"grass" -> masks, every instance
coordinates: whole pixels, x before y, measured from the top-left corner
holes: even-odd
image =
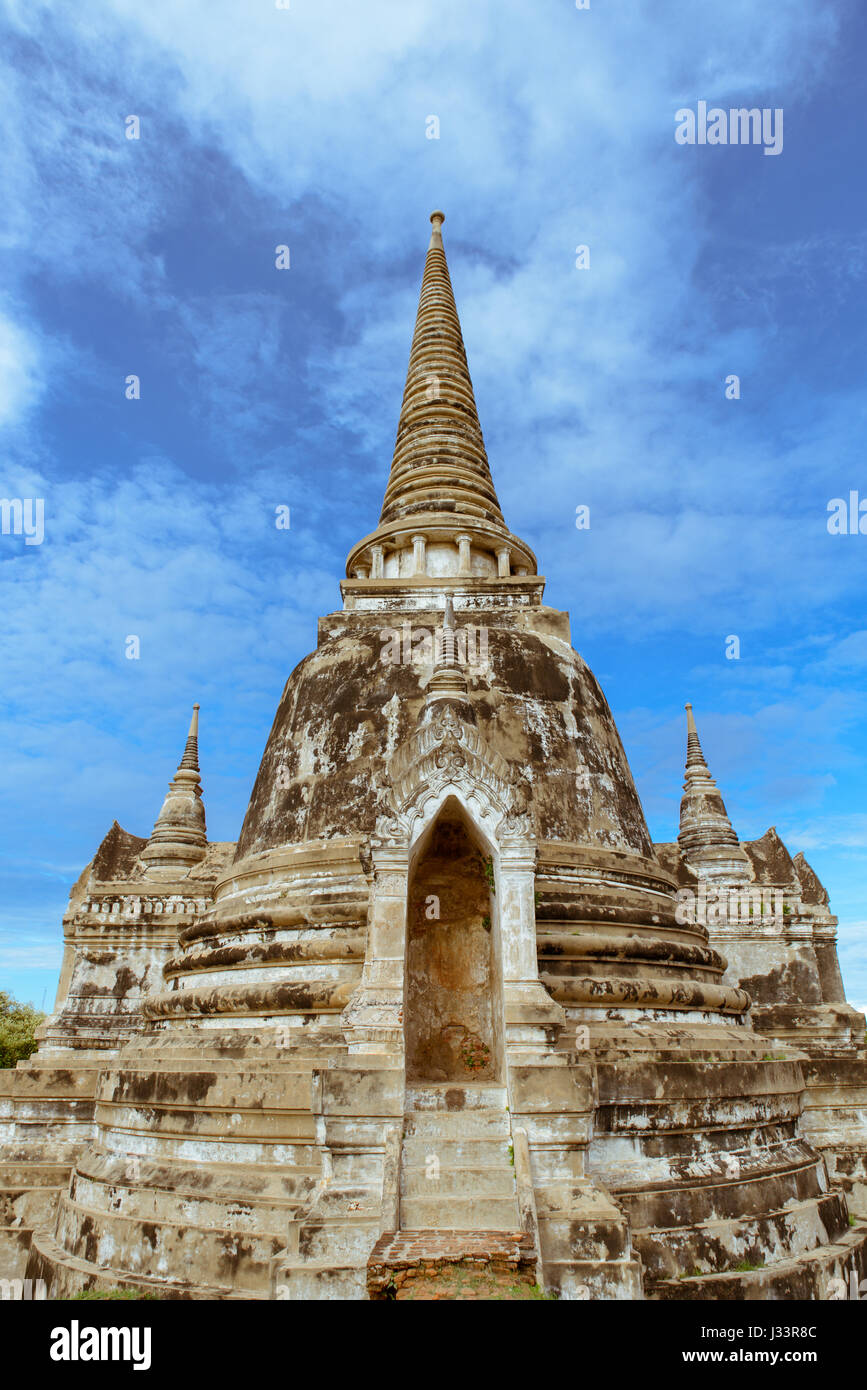
[[[435,1281],[419,1280],[419,1288],[404,1285],[402,1301],[427,1301],[423,1294],[436,1291],[443,1301],[475,1300],[480,1301],[556,1301],[556,1295],[545,1291],[537,1284],[517,1280],[506,1284],[486,1270],[473,1270],[457,1267],[450,1271],[441,1273]]]

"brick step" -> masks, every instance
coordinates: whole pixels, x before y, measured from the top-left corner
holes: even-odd
[[[369,1297],[377,1301],[414,1296],[432,1281],[446,1281],[451,1276],[463,1274],[472,1277],[484,1272],[503,1282],[535,1284],[535,1254],[530,1238],[518,1229],[441,1229],[403,1227],[399,1232],[385,1233],[374,1246],[367,1263],[367,1286]]]

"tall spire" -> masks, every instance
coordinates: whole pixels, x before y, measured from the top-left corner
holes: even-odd
[[[149,873],[157,871],[161,876],[191,867],[202,859],[206,853],[207,841],[204,806],[202,798],[198,756],[198,719],[199,705],[195,703],[184,751],[147,845],[141,855]]]
[[[684,859],[701,873],[711,876],[739,877],[747,861],[716,784],[709,771],[700,743],[691,703],[687,703],[687,754],[683,797],[681,802],[678,841]]]
[[[443,503],[483,517],[506,529],[491,477],[441,235],[444,213],[437,211],[430,216],[433,228],[428,248],[392,464],[381,516],[381,524],[441,509]]]
[[[428,247],[394,451],[378,529],[362,540],[350,554],[346,573],[356,578],[410,578],[427,576],[425,546],[441,546],[430,576],[504,577],[536,574],[535,556],[518,538],[511,535],[503,518],[488,463],[442,239],[443,212],[431,213],[432,231]],[[453,567],[441,547],[450,545],[455,554]]]

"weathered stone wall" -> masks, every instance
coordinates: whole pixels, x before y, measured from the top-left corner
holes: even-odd
[[[388,758],[414,729],[433,667],[383,661],[381,631],[392,624],[400,632],[407,612],[389,613],[385,608],[375,613],[340,613],[324,622],[317,651],[303,661],[287,682],[256,780],[238,844],[237,860],[282,845],[372,831],[376,822]],[[568,643],[568,620],[550,609],[497,606],[480,595],[478,607],[463,609],[464,597],[456,599],[458,627],[466,621],[488,628],[488,667],[466,668],[478,729],[526,782],[527,801],[539,839],[576,841],[639,854],[652,853],[642,810],[608,705],[592,673]],[[439,628],[443,618],[441,608],[412,613],[410,630]]]

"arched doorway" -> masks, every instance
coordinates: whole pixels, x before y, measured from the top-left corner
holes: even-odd
[[[405,1022],[407,1080],[416,1082],[499,1081],[501,1076],[499,993],[494,987],[497,956],[494,926],[496,909],[491,862],[476,839],[456,798],[449,798],[426,835],[412,869],[408,891]]]

